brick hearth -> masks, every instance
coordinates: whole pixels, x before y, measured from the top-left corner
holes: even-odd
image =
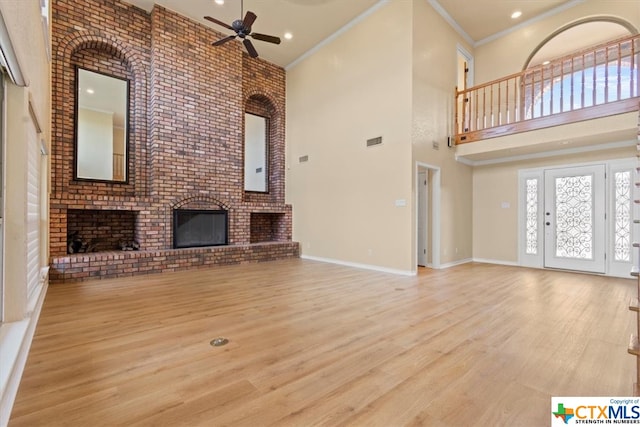
[[[76,254],[53,258],[51,264],[50,282],[55,283],[77,281],[96,278],[104,278],[125,277],[140,274],[145,274],[184,270],[198,268],[206,268],[218,265],[240,264],[250,262],[261,262],[296,257],[300,256],[297,242],[270,242],[257,244],[213,247],[209,248],[196,248],[154,251],[116,251],[86,254]]]
[[[51,278],[53,282],[100,277],[116,277],[145,273],[298,256],[298,245],[291,241],[292,209],[284,203],[285,70],[260,59],[248,58],[239,43],[229,43],[221,47],[212,47],[210,43],[223,35],[214,30],[158,6],[150,13],[118,0],[55,0],[53,5],[52,38],[52,132],[53,136],[50,238]],[[74,180],[75,76],[77,66],[130,80],[128,181],[123,183]],[[224,209],[229,211],[229,246],[173,250],[172,210],[177,208],[192,209]],[[244,191],[243,128],[245,111],[269,118],[269,193],[249,193]],[[67,254],[67,235],[76,231],[100,242],[99,253]],[[119,239],[135,239],[141,246],[138,252],[112,252]]]

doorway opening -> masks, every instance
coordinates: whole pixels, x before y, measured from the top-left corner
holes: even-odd
[[[440,168],[422,163],[417,163],[416,166],[415,198],[416,202],[415,225],[415,261],[414,265],[418,267],[440,268]]]

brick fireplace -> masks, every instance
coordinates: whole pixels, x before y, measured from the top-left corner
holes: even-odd
[[[211,47],[210,42],[221,37],[220,33],[156,5],[150,13],[118,0],[55,0],[53,4],[52,39],[52,173],[50,234],[51,282],[57,282],[99,277],[117,277],[222,264],[263,261],[298,256],[298,244],[291,241],[292,208],[284,203],[284,178],[285,70],[260,59],[252,59],[242,53],[241,44],[229,43],[222,47]],[[75,143],[75,67],[87,69],[129,80],[129,146],[127,164],[128,182],[101,182],[74,179]],[[174,249],[173,213],[175,209],[212,211],[225,210],[228,216],[228,245],[180,249]],[[269,119],[268,193],[245,192],[243,181],[243,119],[246,111]],[[95,243],[95,252],[69,254],[69,235],[76,232]],[[123,240],[136,241],[141,248],[137,251],[119,252],[118,243]]]

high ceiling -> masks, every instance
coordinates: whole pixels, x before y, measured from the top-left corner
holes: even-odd
[[[526,21],[546,13],[550,13],[561,6],[568,7],[577,1],[557,0],[477,0],[473,1],[467,0],[436,0],[448,14],[470,37],[473,41],[477,42]],[[512,19],[511,14],[517,11],[523,12],[518,19]],[[435,0],[429,3],[437,3]]]
[[[244,0],[244,11],[250,10],[259,15],[252,29],[260,33],[280,36],[283,44],[275,45],[255,40],[254,45],[263,59],[285,67],[334,34],[350,22],[384,4],[387,0]],[[429,2],[455,26],[465,33],[469,42],[474,43],[541,15],[550,13],[577,4],[577,0],[424,0]],[[225,0],[223,5],[218,5],[212,0],[123,0],[149,11],[156,3],[228,35],[229,31],[203,19],[206,14],[229,24],[241,15],[241,0]],[[515,10],[522,11],[522,16],[515,20],[510,17]],[[294,37],[290,40],[285,40],[283,36],[285,32],[290,32]]]

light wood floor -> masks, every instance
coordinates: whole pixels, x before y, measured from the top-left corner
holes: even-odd
[[[188,272],[50,286],[9,426],[163,426],[308,426],[312,425],[389,426],[416,425],[439,426],[549,426],[552,396],[630,396],[635,370],[634,358],[625,351],[634,318],[626,307],[635,287],[631,280],[479,264],[469,264],[440,271],[422,270],[418,277],[403,277],[302,260],[292,260]],[[231,340],[225,347],[210,347],[211,339],[221,336]]]

